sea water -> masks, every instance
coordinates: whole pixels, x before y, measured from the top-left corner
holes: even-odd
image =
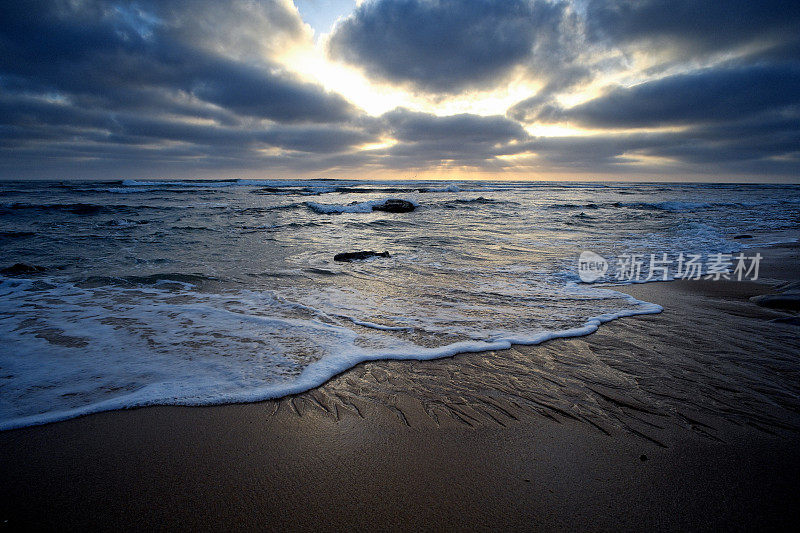
[[[305,180],[127,181],[96,182],[0,182],[0,269],[18,263],[44,267],[43,272],[0,276],[0,430],[47,422],[97,411],[155,404],[195,405],[268,399],[308,390],[361,361],[383,359],[432,359],[456,354],[505,348],[514,343],[533,344],[555,337],[589,334],[603,322],[621,316],[658,312],[661,308],[614,291],[612,286],[580,283],[577,256],[588,250],[612,261],[627,254],[725,253],[740,250],[744,243],[780,242],[800,229],[800,185],[615,184]],[[335,253],[362,250],[388,251],[391,256],[341,264],[333,260]],[[414,202],[413,213],[387,213],[371,209],[391,197]],[[733,239],[744,232],[755,239]]]

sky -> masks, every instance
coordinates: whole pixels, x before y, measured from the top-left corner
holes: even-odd
[[[0,3],[0,179],[249,178],[530,179],[800,182],[800,4],[795,0],[300,0],[138,0],[30,0]]]

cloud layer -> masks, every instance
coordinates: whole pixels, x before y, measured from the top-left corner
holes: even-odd
[[[325,88],[325,81],[297,75],[285,55],[292,50],[313,50],[313,35],[289,0],[240,0],[224,4],[208,0],[143,0],[133,3],[104,0],[37,0],[0,5],[0,177],[88,177],[260,175],[370,175],[374,173],[483,173],[488,176],[721,177],[799,179],[800,160],[800,7],[791,2],[624,0],[367,0],[335,26],[324,47],[331,60],[360,69],[371,81],[422,96],[434,104],[417,109],[401,108],[371,117],[356,102]],[[440,113],[435,104],[502,92],[512,80],[531,90],[502,114]],[[536,135],[556,125],[563,134]]]
[[[56,157],[90,170],[96,162],[103,172],[112,159],[137,158],[166,166],[182,163],[224,167],[239,157],[243,165],[257,162],[259,150],[280,149],[328,153],[372,140],[374,136],[353,124],[363,113],[341,96],[327,91],[318,85],[300,80],[274,62],[270,56],[306,37],[302,22],[286,2],[239,2],[223,8],[217,2],[141,2],[125,6],[103,1],[75,3],[53,1],[38,3],[5,3],[0,14],[0,115],[2,122],[0,149],[15,154],[6,160],[5,173],[11,173],[16,166],[34,168]]]

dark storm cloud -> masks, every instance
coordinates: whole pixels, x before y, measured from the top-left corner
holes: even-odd
[[[703,174],[720,177],[778,175],[795,176],[800,165],[800,129],[796,126],[800,120],[800,113],[796,111],[784,117],[762,117],[697,127],[676,131],[629,133],[609,133],[587,136],[563,137],[539,137],[519,147],[520,151],[532,154],[531,164],[555,170],[592,172],[596,174],[669,175],[680,177],[682,173]],[[649,164],[646,158],[666,158]]]
[[[520,124],[501,116],[482,116],[471,114],[462,114],[442,117],[431,114],[412,111],[400,108],[382,115],[389,126],[389,130],[397,140],[411,142],[429,142],[450,141],[458,143],[486,143],[492,145],[526,138],[527,134]]]
[[[540,138],[528,144],[537,164],[567,170],[670,173],[674,174],[723,172],[738,176],[748,172],[798,178],[800,171],[800,6],[792,2],[619,0],[590,0],[583,12],[587,43],[605,50],[648,58],[651,66],[639,75],[644,80],[636,85],[606,87],[600,96],[569,108],[558,103],[556,91],[543,90],[509,108],[507,116],[525,123],[565,123],[607,131],[587,137]],[[675,127],[675,131],[656,133],[614,133],[620,129],[632,130]],[[604,74],[601,63],[595,63],[585,80]]]
[[[318,86],[308,83],[302,83],[287,77],[275,76],[267,77],[259,70],[240,65],[225,64],[213,70],[214,76],[202,76],[192,80],[191,94],[205,101],[212,103],[241,115],[270,119],[281,122],[341,122],[355,117],[355,109],[342,96],[323,92]]]
[[[588,126],[604,128],[628,128],[713,123],[742,119],[764,113],[779,113],[789,107],[800,105],[800,62],[774,65],[757,65],[727,68],[714,68],[666,77],[627,88],[620,87],[611,90],[602,96],[568,109],[562,109],[551,106],[542,108],[536,118],[542,121],[569,121]]]
[[[616,45],[642,41],[657,42],[662,45],[672,45],[685,51],[704,53],[732,48],[750,43],[765,44],[798,39],[797,30],[800,23],[800,3],[789,0],[607,0],[589,0],[586,11],[588,33],[595,40],[603,40]]]
[[[729,54],[741,66],[764,67],[767,77],[774,61],[791,62],[800,57],[800,4],[779,0],[756,2],[749,0],[732,0],[728,2],[713,0],[589,0],[580,12],[582,23],[576,25],[583,37],[579,40],[592,48],[596,54],[615,52],[648,58],[653,64],[643,74],[656,78],[672,70],[690,70],[693,62],[713,60],[715,54]],[[508,116],[521,121],[552,120],[559,114],[554,96],[564,87],[547,87],[508,109]],[[620,66],[597,61],[592,63],[591,56],[581,58],[581,62],[563,71],[562,77],[572,70],[579,76],[577,83],[593,79]],[[713,83],[714,73],[701,72],[695,78],[673,79],[676,84],[698,82],[697,92],[702,92],[704,83]],[[671,95],[654,94],[656,107],[662,103],[679,105]],[[683,116],[690,114],[696,100],[690,98],[676,114]],[[691,96],[692,89],[684,85],[675,89]],[[712,67],[721,70],[730,69],[731,64]],[[655,85],[640,91],[658,90]],[[664,115],[675,109],[663,110]],[[719,78],[727,74],[720,72]],[[743,90],[741,100],[747,91]]]
[[[5,160],[3,175],[25,173],[27,169],[69,168],[77,177],[83,170],[112,168],[128,173],[131,163],[163,160],[165,167],[182,162],[189,166],[255,168],[270,148],[320,155],[348,149],[375,140],[376,130],[364,127],[363,113],[340,96],[291,76],[268,58],[304,36],[302,22],[282,1],[220,3],[196,1],[117,3],[109,1],[70,2],[57,0],[33,2],[4,2],[0,8],[0,152]]]
[[[398,108],[362,125],[365,130],[378,133],[397,142],[392,146],[359,152],[322,154],[312,163],[344,171],[387,170],[431,169],[466,168],[482,170],[501,169],[508,166],[498,156],[517,153],[530,138],[521,125],[502,116],[481,116],[470,114],[440,116]],[[291,164],[295,169],[310,168],[310,160],[298,160],[294,154],[284,158],[283,164]]]
[[[212,0],[142,0],[133,3],[112,0],[0,2],[0,177],[218,176],[222,173],[255,170],[286,175],[437,168],[563,172],[567,175],[600,173],[637,175],[752,174],[795,177],[800,176],[800,20],[794,3],[586,0],[368,0],[336,27],[328,45],[330,55],[361,67],[369,75],[444,99],[462,91],[503,87],[514,73],[538,81],[542,89],[508,109],[507,116],[437,115],[400,108],[373,118],[339,95],[296,77],[278,64],[276,57],[298,42],[308,43],[309,32],[287,1],[279,0],[220,2]],[[649,71],[627,73],[643,80],[639,85],[606,87],[598,97],[571,108],[559,105],[559,96],[612,72],[623,73],[635,56],[648,58]],[[590,136],[532,138],[521,125],[557,121],[606,130]],[[358,147],[392,139],[396,143],[367,151]],[[635,131],[670,126],[670,131]]]
[[[552,60],[564,52],[564,48],[557,46],[566,15],[564,2],[516,0],[378,0],[363,3],[354,14],[336,26],[329,42],[329,52],[333,58],[364,67],[368,74],[396,83],[408,83],[421,90],[454,93],[467,88],[493,86],[515,67],[530,61],[532,56],[538,52],[543,59]]]
[[[97,105],[106,105],[115,110],[146,101],[153,106],[164,101],[164,93],[180,94],[222,107],[238,114],[289,122],[305,121],[318,122],[343,121],[355,115],[355,109],[340,96],[328,93],[317,86],[299,81],[286,74],[278,72],[273,65],[254,66],[197,45],[180,40],[186,32],[183,21],[194,21],[194,13],[199,5],[188,2],[157,2],[126,11],[108,2],[85,2],[74,8],[68,3],[42,2],[38,5],[23,3],[6,3],[0,13],[0,69],[7,86],[22,92],[59,93],[93,101]]]
[[[438,164],[444,161],[458,165],[482,168],[497,163],[496,156],[517,152],[515,145],[530,138],[521,125],[502,116],[481,116],[470,114],[463,114],[448,116],[438,116],[399,108],[385,114],[381,117],[387,125],[387,131],[398,143],[385,151],[387,158],[386,165],[392,167],[417,167],[423,164]]]
[[[58,139],[59,135],[80,136],[89,141],[123,144],[141,144],[165,141],[177,141],[227,149],[232,145],[266,145],[308,152],[328,152],[342,150],[374,140],[375,135],[357,126],[339,125],[292,124],[245,128],[220,125],[196,124],[134,113],[115,113],[111,115],[102,111],[83,110],[53,102],[30,98],[0,96],[0,117],[8,125],[0,129],[0,143],[19,144],[28,139]]]

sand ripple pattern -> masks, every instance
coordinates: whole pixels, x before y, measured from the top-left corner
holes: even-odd
[[[540,345],[479,354],[467,354],[444,360],[425,362],[384,361],[362,364],[317,389],[276,402],[275,409],[286,409],[301,415],[315,410],[338,418],[350,414],[369,418],[372,409],[390,409],[402,424],[508,425],[523,417],[536,416],[554,420],[575,419],[608,433],[617,430],[629,431],[660,445],[666,433],[678,427],[688,428],[711,439],[724,440],[724,428],[730,425],[746,425],[771,433],[800,430],[800,337],[796,326],[771,322],[778,314],[755,306],[742,294],[734,302],[710,296],[699,297],[670,288],[663,314],[626,318],[607,324],[591,337],[560,339]],[[636,297],[646,298],[653,288],[641,287]]]

